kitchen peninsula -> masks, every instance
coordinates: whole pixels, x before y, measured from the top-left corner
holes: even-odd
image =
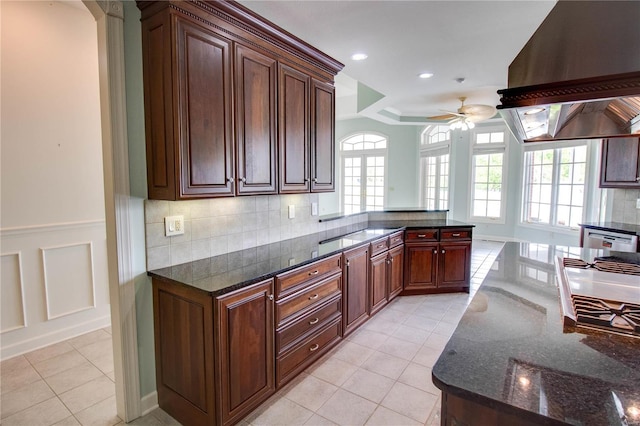
[[[340,228],[165,268],[149,271],[153,283],[156,366],[159,406],[183,424],[235,424],[259,404],[378,312],[396,296],[408,290],[407,294],[469,290],[472,225],[446,219],[403,220],[396,218],[392,220],[360,223],[358,229]]]
[[[432,372],[434,384],[442,390],[442,424],[540,425],[546,424],[603,425],[640,425],[640,339],[595,331],[576,332],[564,331],[558,291],[555,282],[554,258],[558,255],[592,261],[594,256],[602,256],[602,251],[522,243],[506,243],[434,367]]]

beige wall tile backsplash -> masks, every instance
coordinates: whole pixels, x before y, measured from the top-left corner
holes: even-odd
[[[327,222],[318,222],[318,216],[311,216],[311,202],[318,202],[318,194],[279,195],[236,197],[186,201],[167,201],[145,200],[145,212],[147,269],[152,270],[271,243],[356,224],[367,221],[367,214],[358,215]],[[185,235],[168,237],[164,236],[164,216],[184,215],[185,223]],[[288,205],[295,205],[295,218],[288,219]]]
[[[615,222],[634,224],[640,225],[640,209],[636,209],[636,201],[640,196],[640,190],[634,189],[613,189],[613,208],[611,214],[611,220]]]

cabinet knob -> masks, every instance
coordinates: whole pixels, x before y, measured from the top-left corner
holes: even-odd
[[[270,295],[269,296],[269,300],[272,301],[274,300],[274,295],[272,294]]]
[[[315,318],[309,321],[309,325],[313,325],[319,322],[319,318]]]
[[[240,181],[244,183],[246,182],[246,178],[244,177],[242,177],[241,179],[240,177]]]
[[[233,183],[234,181],[234,179],[232,178],[228,178],[227,181],[229,183]]]
[[[316,179],[315,177],[313,180],[314,183],[317,183],[318,181],[317,177]]]
[[[436,254],[437,254],[437,250],[433,250],[433,253]]]
[[[444,254],[445,252],[445,250],[442,250],[441,253]]]
[[[636,179],[637,182],[640,182],[640,177],[639,175]]]
[[[347,260],[346,265],[348,268],[350,265],[350,260]]]
[[[319,344],[315,343],[317,344],[312,345],[309,349],[310,352],[316,351],[319,347]]]
[[[317,294],[315,294],[311,296],[310,295],[309,300],[314,300],[318,298],[320,296]]]
[[[309,178],[304,178],[304,182],[307,183],[305,182],[309,182]]]

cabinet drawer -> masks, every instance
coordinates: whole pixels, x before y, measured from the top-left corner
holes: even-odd
[[[444,229],[440,231],[441,235],[440,241],[448,241],[467,240],[471,240],[471,229]]]
[[[312,311],[298,319],[290,325],[276,333],[276,351],[279,354],[285,350],[293,343],[301,337],[309,333],[313,333],[327,324],[327,322],[333,321],[341,315],[342,297],[338,296],[318,307]]]
[[[308,366],[337,342],[341,339],[342,321],[338,319],[308,338],[301,342],[282,356],[277,359],[276,364],[276,370],[278,386],[291,379],[300,371]]]
[[[370,256],[372,257],[387,250],[388,250],[389,245],[389,241],[388,237],[384,237],[374,241],[371,244]]]
[[[328,274],[340,271],[341,269],[340,255],[334,256],[277,276],[276,279],[276,297],[279,298],[292,293],[302,285]]]
[[[276,323],[278,328],[286,323],[296,319],[297,315],[302,315],[316,307],[324,301],[338,294],[341,294],[341,287],[342,275],[339,273],[326,278],[315,284],[298,292],[287,298],[277,302],[276,307]]]
[[[406,242],[425,241],[438,241],[438,229],[426,229],[422,230],[406,230]]]
[[[401,231],[391,235],[389,238],[389,248],[391,248],[399,245],[403,243],[404,241],[404,232]]]

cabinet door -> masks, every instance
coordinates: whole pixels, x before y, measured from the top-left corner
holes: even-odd
[[[388,297],[389,301],[390,301],[403,291],[404,253],[404,245],[400,245],[389,250],[388,257],[389,262],[388,273],[389,294]]]
[[[216,309],[216,344],[217,364],[221,388],[219,392],[221,412],[219,416],[221,425],[231,424],[236,422],[274,391],[274,368],[275,370],[273,279],[271,279],[218,298]]]
[[[441,243],[439,249],[439,287],[468,287],[470,282],[470,266],[471,244],[470,242],[467,243]]]
[[[616,138],[612,139],[604,139],[602,145],[602,153],[600,183],[600,188],[640,188],[640,138]]]
[[[370,309],[370,314],[372,315],[383,307],[387,303],[388,289],[388,257],[386,252],[384,252],[370,259],[370,292],[371,296]]]
[[[344,301],[343,314],[344,334],[345,336],[356,328],[362,323],[368,319],[369,315],[368,273],[369,259],[368,245],[363,247],[348,251],[344,253]]]
[[[190,22],[175,17],[176,21],[176,59],[178,95],[178,109],[176,118],[179,130],[181,175],[180,196],[186,198],[201,196],[234,195],[234,180],[232,126],[232,102],[230,41],[207,31]]]
[[[405,263],[405,283],[404,290],[410,290],[433,289],[437,287],[437,273],[438,243],[430,244],[407,244],[405,251],[406,256]]]
[[[332,85],[312,80],[311,93],[311,192],[327,192],[334,191],[335,167],[335,90]]]
[[[309,108],[310,76],[284,65],[280,65],[279,72],[279,188],[281,193],[302,192],[309,192],[310,187],[309,170]]]
[[[237,194],[273,194],[277,192],[277,156],[276,113],[276,87],[277,69],[275,60],[236,43],[235,55],[236,87],[236,144],[237,166]]]

